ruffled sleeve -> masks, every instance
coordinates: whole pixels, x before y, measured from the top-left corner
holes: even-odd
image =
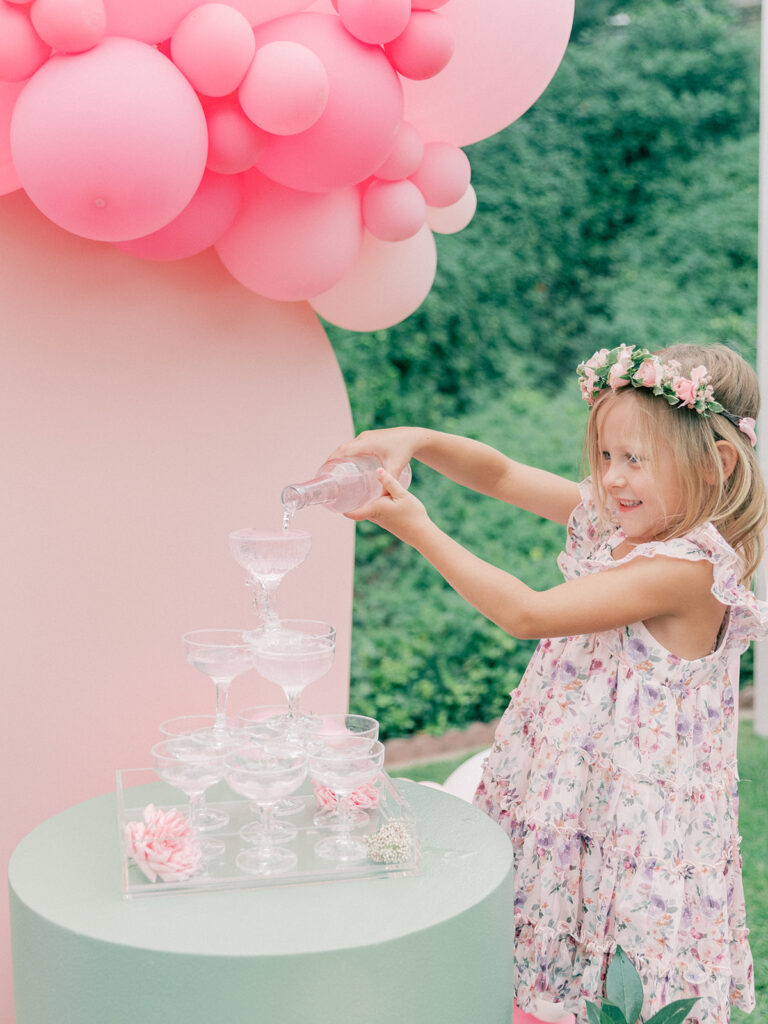
[[[603,567],[604,560],[612,555],[608,539],[616,533],[616,527],[600,518],[594,499],[594,488],[591,477],[579,483],[581,501],[572,512],[567,527],[567,540],[565,549],[558,558],[558,565],[566,580],[574,578],[597,570]]]

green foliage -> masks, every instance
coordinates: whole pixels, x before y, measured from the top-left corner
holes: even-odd
[[[640,976],[629,958],[621,947],[617,946],[608,968],[606,979],[606,997],[601,1006],[586,1000],[589,1024],[637,1024],[642,1007],[643,995]],[[657,1012],[645,1024],[682,1024],[698,998],[687,998],[672,1002]]]

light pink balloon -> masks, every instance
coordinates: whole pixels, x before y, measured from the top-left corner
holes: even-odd
[[[54,55],[27,84],[16,102],[11,125],[11,153],[20,179],[32,202],[54,222],[73,233],[98,240],[115,241],[145,235],[165,225],[182,211],[195,193],[205,166],[207,143],[205,119],[197,95],[175,66],[154,48],[129,38],[107,38],[95,48],[75,56]]]
[[[353,331],[373,331],[385,329],[404,320],[418,308],[427,296],[433,284],[437,263],[437,253],[433,235],[426,225],[415,235],[404,242],[384,242],[366,233],[358,258],[350,271],[335,285],[326,292],[311,299],[310,303],[317,313],[332,324]]]
[[[324,191],[362,182],[380,165],[391,150],[397,127],[402,118],[402,88],[399,79],[380,48],[361,43],[348,34],[336,15],[308,12],[273,21],[256,29],[257,48],[270,42],[289,40],[306,46],[318,56],[326,70],[329,82],[328,102],[319,120],[307,130],[296,135],[271,138],[259,162],[262,173],[289,187],[309,191]]]
[[[565,52],[573,20],[574,0],[450,0],[439,13],[453,28],[457,48],[446,68],[433,79],[418,83],[403,81],[406,100],[405,117],[417,127],[426,141],[443,139],[464,146],[495,134],[523,114],[542,93],[554,74]]]
[[[158,261],[168,261],[186,258],[201,252],[210,247],[233,222],[239,208],[242,196],[242,182],[239,176],[222,176],[206,170],[197,191],[188,205],[175,219],[157,231],[142,238],[115,243],[116,247],[138,257]]]
[[[392,40],[403,32],[411,15],[411,0],[338,0],[337,6],[338,14],[347,31],[363,42],[374,44],[381,44]]]
[[[33,27],[28,10],[18,6],[12,6],[3,2],[0,6],[0,81],[17,82],[29,78],[47,59],[51,53],[51,47],[41,39]]]
[[[326,290],[342,277],[353,263],[361,245],[363,232],[359,192],[354,188],[338,189],[322,195],[289,189],[265,177],[254,169],[244,174],[245,191],[241,209],[231,228],[219,239],[216,249],[225,266],[235,278],[248,288],[266,297],[281,301],[305,300]]]
[[[18,96],[24,86],[24,82],[7,83],[0,81],[0,195],[6,194],[21,188],[21,183],[12,160],[10,148],[10,126],[13,110]]]
[[[442,7],[449,0],[412,0],[412,5],[413,10],[433,10]]]
[[[368,231],[378,239],[394,242],[406,240],[416,234],[425,223],[426,213],[426,205],[420,190],[410,181],[374,181],[365,188],[363,196],[363,221]]]
[[[267,135],[247,118],[235,96],[205,102],[204,107],[208,132],[208,145],[207,166],[210,170],[223,174],[238,174],[252,167],[258,160],[266,145]]]
[[[414,11],[404,31],[395,39],[385,45],[384,52],[396,70],[406,78],[419,81],[435,77],[447,66],[456,46],[452,27],[441,15],[430,11]]]
[[[107,31],[109,35],[126,36],[150,43],[157,43],[169,38],[186,15],[199,5],[199,0],[104,0],[107,16]],[[304,10],[311,5],[312,0],[230,0],[229,6],[243,14],[250,24],[254,25],[298,11]]]
[[[442,208],[427,207],[426,222],[433,231],[442,234],[452,234],[464,229],[473,218],[477,205],[477,196],[473,188],[470,184],[465,193],[457,202]]]
[[[106,14],[102,0],[35,0],[30,12],[33,25],[40,37],[56,51],[62,53],[76,53],[86,51],[99,43],[104,36],[106,25]]]
[[[418,167],[423,159],[424,151],[424,143],[417,129],[408,122],[404,121],[399,124],[392,150],[382,165],[375,170],[375,176],[380,179],[397,180],[409,177]]]
[[[242,13],[224,3],[205,3],[194,9],[180,22],[171,39],[171,55],[174,62],[198,92],[208,96],[223,96],[235,90],[241,82],[253,58],[255,45],[252,28]]]
[[[318,120],[327,104],[329,91],[328,75],[320,58],[308,47],[296,42],[286,40],[266,43],[259,47],[238,92],[242,108],[251,121],[263,130],[276,135],[293,135],[307,130]]]
[[[457,202],[464,194],[470,182],[471,170],[469,160],[461,149],[447,142],[432,142],[425,146],[423,159],[419,167],[410,179],[421,191],[428,206],[435,207],[445,207]]]

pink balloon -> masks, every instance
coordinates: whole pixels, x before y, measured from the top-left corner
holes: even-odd
[[[305,300],[326,290],[343,276],[355,260],[363,235],[359,192],[354,188],[339,189],[325,194],[316,194],[289,189],[265,177],[254,169],[244,174],[245,193],[240,211],[232,226],[218,241],[216,249],[225,266],[235,278],[248,288],[266,297],[281,301]]]
[[[393,148],[383,164],[376,169],[375,174],[377,178],[389,180],[397,180],[409,177],[418,167],[423,159],[424,151],[424,143],[417,129],[408,122],[402,121],[398,127]]]
[[[157,43],[169,38],[174,32],[183,18],[199,5],[199,0],[104,0],[107,16],[107,31],[109,35],[125,36],[152,43]],[[243,14],[251,26],[306,9],[313,0],[230,0],[228,5]]]
[[[238,174],[252,167],[258,160],[266,145],[267,135],[247,118],[236,98],[227,97],[216,101],[207,101],[204,107],[208,132],[208,145],[207,166],[210,170],[223,174]]]
[[[337,7],[338,13],[345,28],[354,36],[363,42],[374,44],[381,44],[392,40],[403,32],[411,15],[411,0],[338,0]]]
[[[427,141],[442,139],[464,146],[495,134],[522,115],[542,93],[554,74],[563,56],[569,38],[573,18],[574,0],[450,0],[439,14],[451,24],[456,42],[455,52],[446,68],[434,79],[418,83],[404,81],[405,118],[413,123]]]
[[[114,243],[117,247],[135,256],[157,261],[167,261],[187,258],[203,251],[215,243],[221,234],[230,227],[237,213],[242,197],[242,182],[240,177],[219,175],[206,170],[198,189],[190,202],[176,218],[157,231],[142,238]]]
[[[442,7],[449,0],[412,0],[412,5],[413,10],[433,10]]]
[[[368,231],[378,239],[394,242],[406,240],[416,234],[425,223],[426,213],[426,204],[420,191],[411,181],[373,181],[365,190],[363,197],[363,220]]]
[[[465,193],[456,203],[440,208],[427,207],[426,222],[433,231],[442,234],[453,234],[465,228],[473,218],[477,205],[477,196],[473,188],[470,184]]]
[[[425,146],[423,159],[418,169],[410,178],[421,191],[428,206],[435,207],[445,207],[457,202],[464,194],[470,182],[471,170],[469,160],[463,151],[449,142],[432,142]]]
[[[195,194],[204,170],[207,147],[205,118],[196,94],[175,66],[151,46],[126,38],[107,38],[95,48],[74,56],[54,55],[27,84],[17,100],[11,123],[11,152],[20,179],[32,202],[53,221],[73,233],[98,240],[115,241],[150,234],[177,216]]]
[[[327,105],[318,121],[307,130],[296,135],[271,138],[259,163],[259,170],[288,187],[310,191],[324,191],[362,182],[381,164],[391,149],[397,126],[402,118],[402,88],[399,79],[380,48],[361,43],[348,34],[336,15],[309,12],[278,19],[256,29],[257,48],[274,41],[287,40],[302,44],[314,52],[322,62],[328,75],[329,92]]]
[[[7,83],[0,81],[0,195],[6,194],[21,188],[21,183],[12,160],[10,148],[10,126],[13,110],[19,94],[24,86],[24,82]]]
[[[208,96],[223,96],[238,88],[254,56],[255,44],[252,28],[243,14],[224,3],[204,3],[192,11],[180,22],[171,39],[171,55],[174,62],[198,92]]]
[[[244,112],[257,126],[270,133],[281,136],[302,133],[316,123],[327,105],[329,90],[328,76],[320,58],[308,47],[293,41],[273,41],[260,46],[239,89],[239,99]]]
[[[47,59],[51,53],[51,47],[41,39],[33,27],[28,10],[2,2],[0,6],[0,81],[17,82],[29,78]]]
[[[35,0],[30,12],[32,23],[40,37],[55,50],[61,53],[74,53],[86,51],[96,45],[104,37],[106,24],[106,14],[102,0]]]
[[[431,79],[444,69],[452,57],[455,47],[455,41],[452,27],[441,15],[428,11],[414,11],[404,31],[395,39],[385,45],[384,50],[395,69],[406,78],[416,80]]]
[[[436,271],[437,255],[434,237],[425,225],[416,235],[404,242],[388,242],[377,239],[366,233],[359,255],[350,271],[335,285],[327,291],[311,299],[310,304],[321,317],[333,324],[352,331],[374,331],[388,328],[410,316],[422,303],[431,289]]]

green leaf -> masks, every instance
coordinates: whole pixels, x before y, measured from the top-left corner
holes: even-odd
[[[665,1006],[646,1022],[646,1024],[681,1024],[685,1019],[692,1008],[699,998],[697,997],[678,1000]]]
[[[598,1005],[586,999],[587,1012],[589,1024],[601,1024],[601,1011]]]
[[[622,947],[618,946],[611,960],[606,977],[606,994],[611,1003],[620,1008],[628,1024],[635,1024],[642,1010],[643,998],[642,984],[638,972]]]
[[[619,1007],[610,1002],[606,1001],[602,1003],[601,1018],[601,1024],[629,1024],[625,1015]]]

